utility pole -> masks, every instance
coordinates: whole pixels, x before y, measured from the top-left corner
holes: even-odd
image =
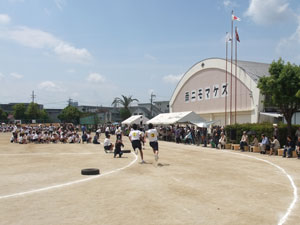
[[[153,116],[153,101],[156,96],[157,95],[152,94],[154,93],[152,91],[150,100],[151,102],[151,106],[150,110],[151,114],[151,119]]]
[[[73,101],[73,99],[69,98],[67,102],[68,102],[68,106],[72,106],[71,105]]]
[[[36,96],[36,94],[35,96],[34,91],[33,89],[31,97],[32,101],[33,104]]]

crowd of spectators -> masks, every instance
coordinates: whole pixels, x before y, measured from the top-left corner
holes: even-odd
[[[104,147],[111,150],[114,146],[110,141],[110,135],[116,135],[120,143],[122,143],[122,135],[128,135],[131,128],[129,125],[122,128],[116,125],[102,125],[97,127],[95,134],[93,137],[90,131],[84,126],[79,127],[72,124],[59,124],[53,125],[51,124],[47,126],[43,125],[31,126],[12,125],[0,124],[0,132],[11,132],[12,134],[10,141],[13,143],[25,144],[30,143],[87,143],[100,144],[99,140],[101,133],[105,133]],[[160,140],[169,141],[173,141],[179,144],[180,143],[196,145],[202,145],[206,148],[209,144],[212,148],[224,149],[227,142],[227,138],[225,134],[224,127],[218,126],[212,127],[209,133],[207,128],[203,128],[189,125],[172,125],[168,126],[161,126],[157,127]],[[253,133],[252,142],[250,143],[247,131],[244,131],[240,141],[240,150],[244,151],[245,146],[260,148],[260,153],[262,154],[277,155],[281,144],[278,140],[279,133],[277,125],[274,123],[273,135],[271,139],[264,134],[261,135],[260,142],[257,136]],[[300,160],[300,127],[295,134],[295,138],[288,136],[285,145],[283,145],[284,150],[283,157],[292,157],[293,151],[296,151]],[[147,126],[140,126],[140,130],[144,132]]]

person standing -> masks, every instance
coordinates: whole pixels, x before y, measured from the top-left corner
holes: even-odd
[[[154,127],[153,129],[153,124],[150,123],[148,126],[149,129],[146,132],[146,136],[149,140],[149,145],[152,147],[155,159],[156,163],[157,162],[159,158],[158,155],[159,148],[158,147],[158,133],[156,129]]]
[[[145,163],[144,159],[143,158],[143,153],[141,143],[141,139],[140,141],[141,136],[141,132],[138,128],[137,124],[133,124],[132,129],[129,134],[129,140],[131,141],[133,150],[135,151],[136,155],[138,155],[138,153],[137,149],[139,150],[141,158],[141,164]]]

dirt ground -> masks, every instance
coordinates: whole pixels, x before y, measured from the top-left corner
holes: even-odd
[[[284,169],[292,178],[297,188],[300,189],[300,160],[294,159],[287,159],[276,156],[268,156],[255,153],[239,153],[229,150],[218,150],[202,147],[164,142],[159,142],[160,150],[159,166],[155,165],[152,151],[147,143],[145,153],[146,164],[140,164],[133,153],[125,154],[124,158],[113,158],[113,154],[104,154],[103,145],[83,144],[32,144],[22,145],[9,143],[10,134],[0,134],[0,225],[92,225],[96,224],[113,225],[131,225],[135,224],[152,225],[234,224],[279,224],[280,219],[284,216],[295,198],[293,194],[294,189],[289,179],[280,168]],[[297,200],[284,224],[300,224],[300,204]],[[83,176],[80,171],[84,168],[99,168],[103,176]],[[125,149],[132,149],[128,139],[124,137]],[[272,164],[257,159],[269,160]],[[103,133],[100,140],[103,144]]]

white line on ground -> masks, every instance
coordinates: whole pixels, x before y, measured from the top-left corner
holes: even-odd
[[[101,153],[85,152],[80,152],[78,153],[74,152],[58,153],[42,152],[38,153],[6,153],[0,154],[0,156],[32,156],[49,155],[88,155],[95,154],[99,154]]]
[[[90,177],[83,179],[73,181],[61,184],[51,186],[37,189],[28,191],[22,192],[6,195],[0,196],[0,200],[3,199],[5,199],[13,197],[17,197],[29,194],[31,194],[44,191],[48,191],[48,190],[60,188],[76,184],[85,182],[99,178],[125,169],[129,167],[135,163],[137,161],[138,157],[134,154],[133,155],[135,156],[134,160],[129,163],[129,164],[125,166],[108,172],[95,176]]]
[[[262,161],[271,165],[278,169],[288,178],[293,189],[293,200],[290,204],[285,214],[283,215],[278,223],[278,225],[282,225],[286,222],[294,207],[298,199],[298,191],[293,179],[292,178],[284,169],[276,164],[271,162],[267,160],[261,159],[254,156],[250,156],[245,154],[238,153],[227,151],[221,151],[224,152],[234,154],[246,157],[255,159],[259,161]]]

